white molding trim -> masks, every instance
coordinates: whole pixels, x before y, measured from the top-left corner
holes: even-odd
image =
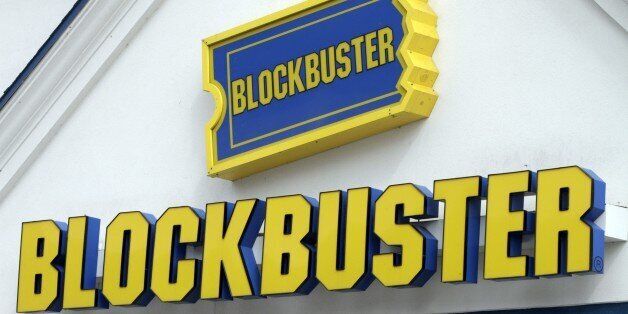
[[[162,0],[91,0],[76,18],[0,113],[0,202],[7,193],[82,99],[100,78],[120,52],[157,8]]]
[[[626,31],[628,31],[628,0],[595,0],[596,4],[601,8],[614,20]]]

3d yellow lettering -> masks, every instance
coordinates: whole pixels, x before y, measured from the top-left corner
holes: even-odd
[[[136,305],[147,305],[152,299],[154,295],[149,286],[151,263],[149,256],[150,246],[153,242],[154,217],[138,212],[125,212],[117,215],[107,228],[103,272],[103,293],[111,305],[121,306]]]
[[[437,209],[427,189],[410,184],[389,186],[376,202],[374,233],[387,245],[401,248],[401,253],[385,253],[373,256],[373,275],[385,286],[391,287],[412,286],[423,286],[436,270],[437,241],[428,231],[421,227],[415,227],[409,222],[409,218],[427,218],[437,216]]]
[[[109,304],[104,298],[101,292],[96,287],[96,279],[98,251],[98,244],[100,224],[100,219],[84,216],[82,217],[73,217],[68,220],[67,242],[63,297],[63,309],[72,309],[107,308]]]
[[[194,302],[199,299],[200,275],[200,261],[195,259],[186,259],[186,245],[199,245],[201,241],[203,214],[190,207],[174,207],[166,210],[162,216],[157,220],[154,244],[151,284],[151,289],[162,302]]]
[[[491,175],[488,179],[488,188],[486,218],[484,279],[497,279],[518,278],[532,275],[532,258],[521,254],[521,249],[523,234],[529,234],[533,231],[534,214],[523,210],[524,195],[533,192],[534,186],[534,174],[529,171]]]
[[[67,225],[49,220],[23,223],[18,279],[17,312],[102,308],[109,306],[147,305],[156,294],[163,302],[195,302],[200,298],[209,300],[302,294],[310,293],[319,281],[330,291],[358,291],[366,289],[375,278],[388,287],[423,286],[437,270],[438,241],[424,226],[424,219],[438,217],[438,201],[443,202],[442,283],[473,283],[477,281],[480,225],[480,200],[487,196],[484,279],[493,280],[529,278],[587,272],[602,273],[604,265],[604,231],[594,223],[604,210],[605,183],[591,171],[576,166],[531,172],[525,171],[490,175],[488,180],[478,176],[434,181],[434,197],[428,189],[412,184],[391,185],[383,193],[369,187],[321,193],[318,201],[301,195],[271,197],[265,202],[255,199],[207,204],[205,213],[187,206],[169,208],[156,222],[152,216],[138,212],[119,213],[107,227],[104,252],[102,293],[96,286],[96,276],[99,220],[87,216],[70,218]],[[252,249],[264,223],[260,272]],[[534,232],[534,256],[522,254],[523,239]],[[524,197],[536,193],[536,214],[523,209]],[[202,261],[187,255],[189,246],[203,245]]]
[[[261,294],[267,296],[273,295],[308,294],[316,286],[314,268],[315,253],[312,239],[316,229],[315,225],[316,209],[315,202],[300,195],[293,195],[271,198],[267,199],[266,219],[264,226],[264,240],[262,264]]]
[[[480,216],[480,198],[485,196],[485,181],[481,176],[434,181],[434,199],[445,203],[445,216],[443,228],[443,249],[442,272],[442,281],[450,283],[477,283],[477,268],[479,244]]]
[[[238,201],[235,205],[227,203],[215,203],[207,205],[207,213],[203,262],[203,270],[201,298],[206,299],[230,299],[234,297],[242,298],[260,295],[260,275],[253,254],[252,248],[264,218],[264,202],[256,199]]]
[[[61,307],[61,282],[63,278],[63,269],[59,261],[63,254],[63,243],[67,226],[50,220],[22,223],[22,241],[20,251],[20,257],[18,281],[18,289],[17,312],[59,311]]]

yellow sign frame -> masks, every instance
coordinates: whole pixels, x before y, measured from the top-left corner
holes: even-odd
[[[439,40],[436,29],[437,17],[426,0],[390,0],[404,16],[403,21],[404,37],[397,52],[403,71],[396,88],[403,97],[399,102],[291,137],[223,160],[218,160],[217,153],[216,133],[227,113],[227,96],[223,87],[215,80],[212,56],[214,47],[271,27],[338,3],[346,0],[311,0],[296,5],[222,33],[203,39],[202,46],[203,89],[212,94],[216,104],[214,114],[205,127],[208,176],[234,180],[352,142],[415,121],[429,117],[438,97],[433,89],[433,85],[439,73],[433,61],[432,56]]]

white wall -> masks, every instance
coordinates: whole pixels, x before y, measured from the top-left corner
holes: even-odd
[[[81,104],[0,205],[1,237],[0,249],[5,257],[0,260],[0,311],[15,311],[20,224],[24,221],[47,219],[62,220],[84,214],[100,217],[105,225],[120,211],[141,210],[158,216],[169,206],[188,205],[201,208],[208,202],[299,193],[316,197],[320,191],[369,185],[380,189],[395,183],[412,182],[430,187],[435,179],[529,169],[534,170],[576,164],[592,169],[607,182],[607,204],[628,206],[628,130],[627,123],[628,43],[625,32],[591,1],[431,1],[439,17],[440,44],[434,56],[441,73],[435,88],[441,95],[431,118],[235,182],[206,177],[203,128],[213,110],[212,97],[201,90],[200,39],[294,4],[298,0],[184,1],[166,0]],[[439,282],[440,274],[436,274],[425,287],[413,289],[387,289],[375,284],[364,293],[330,293],[320,286],[309,296],[250,301],[169,305],[154,300],[148,308],[112,309],[121,313],[255,312],[441,312],[628,301],[628,247],[626,243],[607,244],[605,275],[509,282],[480,282],[476,285],[446,285]]]
[[[0,0],[0,95],[4,92],[40,48],[72,7],[74,0]]]

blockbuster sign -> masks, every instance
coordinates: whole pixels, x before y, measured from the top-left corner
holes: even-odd
[[[437,45],[436,16],[425,1],[393,0],[346,0],[330,1],[312,0],[204,40],[203,45],[203,70],[204,88],[213,95],[216,103],[215,113],[206,130],[209,175],[229,179],[236,179],[429,116],[437,99],[432,87],[439,73],[432,61],[432,54]]]

